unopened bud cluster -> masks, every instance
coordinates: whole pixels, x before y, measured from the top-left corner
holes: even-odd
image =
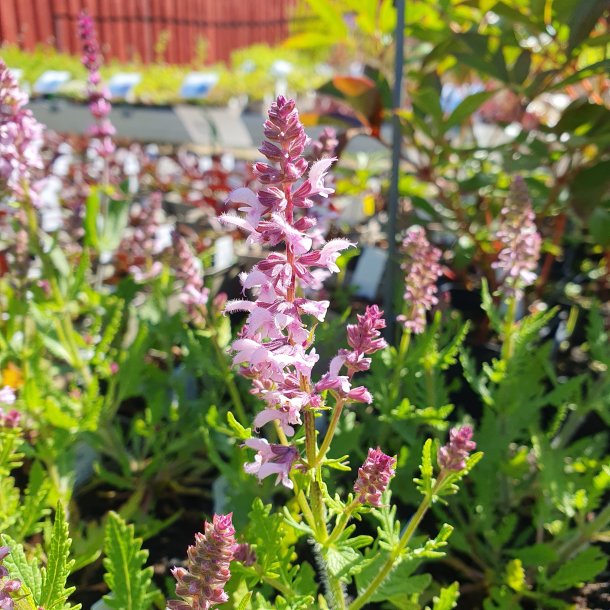
[[[232,524],[232,514],[226,515],[214,515],[212,523],[206,521],[204,525],[204,533],[197,533],[195,537],[195,545],[188,547],[188,569],[177,567],[171,571],[177,582],[176,593],[182,600],[170,600],[167,605],[168,610],[208,610],[213,607],[228,601],[228,596],[223,589],[230,578],[230,563],[234,557],[235,541],[235,530]]]
[[[370,448],[365,461],[358,471],[358,477],[354,487],[354,491],[360,503],[377,507],[381,507],[381,497],[388,487],[390,480],[395,475],[396,458],[384,454],[379,448],[375,449]]]
[[[439,467],[444,470],[462,471],[466,466],[466,461],[471,453],[476,447],[476,443],[472,441],[473,431],[470,426],[462,426],[464,427],[451,429],[450,434],[449,442],[438,450],[437,460]]]

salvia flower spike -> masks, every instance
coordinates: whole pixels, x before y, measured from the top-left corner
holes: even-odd
[[[496,237],[502,246],[497,259],[492,266],[500,272],[502,285],[501,289],[505,297],[513,297],[520,299],[523,295],[523,289],[533,284],[537,276],[535,272],[537,268],[541,245],[541,237],[536,228],[535,219],[528,190],[524,180],[521,176],[516,176],[511,184],[510,191],[500,215],[500,224]]]
[[[319,321],[324,321],[329,302],[311,300],[298,294],[296,286],[318,290],[321,286],[318,271],[337,272],[336,260],[342,250],[351,246],[349,241],[342,239],[333,240],[316,247],[310,231],[316,226],[316,219],[296,212],[313,206],[313,196],[328,197],[334,190],[325,185],[325,176],[334,159],[324,158],[309,165],[303,155],[308,139],[298,116],[294,101],[279,96],[270,109],[263,129],[267,139],[259,150],[270,163],[259,162],[254,165],[254,170],[263,187],[258,193],[246,188],[236,189],[229,198],[243,215],[223,214],[221,221],[239,227],[248,233],[250,243],[273,247],[283,244],[283,250],[277,248],[241,278],[243,289],[255,289],[256,301],[238,300],[227,303],[225,312],[247,311],[248,317],[240,337],[232,344],[234,365],[241,365],[241,373],[252,380],[254,393],[264,401],[266,408],[254,419],[256,429],[276,420],[286,436],[291,438],[302,421],[302,410],[321,407],[323,401],[319,390],[311,380],[312,368],[319,358],[312,344],[312,333],[304,316],[310,316]],[[272,445],[246,445],[259,450],[255,461],[247,466],[247,470],[260,478],[277,473],[279,482],[291,486],[286,470],[296,458],[296,452],[285,452],[280,457]]]
[[[425,330],[426,322],[426,312],[438,303],[436,281],[442,274],[442,268],[440,264],[441,251],[430,244],[422,227],[416,225],[409,228],[401,246],[407,259],[402,267],[405,272],[405,287],[404,300],[406,304],[406,312],[398,316],[397,320],[402,323],[405,329],[419,335]]]
[[[470,454],[476,447],[476,443],[472,441],[473,431],[470,426],[464,426],[460,428],[454,428],[450,430],[449,442],[439,449],[437,457],[438,464],[441,470],[445,470],[462,471],[466,466],[466,461]]]
[[[112,138],[116,130],[108,118],[112,109],[109,90],[103,86],[99,70],[102,63],[102,57],[95,31],[93,19],[84,11],[79,14],[78,29],[83,53],[81,61],[88,72],[87,88],[89,103],[89,109],[96,122],[89,128],[89,135],[98,140],[96,151],[100,156],[105,158],[111,156],[115,150]]]
[[[223,589],[230,578],[230,563],[234,557],[235,541],[235,530],[232,523],[232,513],[225,515],[214,515],[212,523],[206,521],[204,525],[204,533],[197,533],[195,537],[195,545],[188,547],[188,569],[177,567],[173,569],[172,573],[177,582],[176,593],[182,600],[170,600],[167,605],[168,610],[207,610],[228,601],[228,596]]]
[[[371,448],[365,461],[358,471],[358,477],[354,485],[354,491],[356,495],[356,499],[361,503],[377,507],[381,507],[381,496],[387,490],[390,480],[395,475],[396,458],[384,454],[379,448],[373,449]]]
[[[28,196],[34,205],[39,204],[38,195],[34,178],[36,170],[42,169],[43,163],[40,155],[43,127],[25,107],[29,98],[19,87],[14,75],[0,58],[0,197],[6,192],[20,200]]]

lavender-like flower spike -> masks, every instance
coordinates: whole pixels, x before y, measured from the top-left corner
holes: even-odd
[[[87,83],[87,87],[89,102],[89,109],[95,120],[95,124],[89,128],[89,135],[100,140],[96,150],[101,157],[108,157],[114,152],[115,147],[111,137],[116,132],[108,117],[111,111],[110,92],[102,85],[101,76],[99,72],[102,63],[101,54],[92,18],[84,11],[79,14],[78,28],[83,50],[82,62],[89,73]]]
[[[358,471],[358,477],[353,489],[359,502],[377,507],[381,507],[381,497],[387,488],[391,479],[395,473],[396,458],[384,454],[379,448],[375,449],[370,448],[365,461]]]
[[[10,548],[6,546],[0,546],[0,609],[5,610],[14,610],[15,604],[11,594],[15,593],[21,589],[22,584],[20,580],[16,579],[10,579],[8,571],[2,564],[2,561],[7,557],[10,552]]]
[[[426,237],[425,230],[420,226],[415,225],[409,228],[402,245],[407,261],[401,266],[405,272],[405,288],[404,299],[407,305],[407,313],[398,316],[397,320],[403,324],[405,329],[417,334],[422,333],[426,325],[426,312],[438,303],[436,282],[442,271],[440,263],[441,251],[430,244]]]
[[[30,110],[24,108],[28,101],[28,97],[19,87],[15,78],[4,62],[0,58],[0,196],[8,194],[20,199],[28,196],[36,206],[38,202],[38,193],[33,183],[34,177],[32,172],[43,167],[40,151],[42,143],[42,126],[33,116]]]
[[[176,567],[171,571],[177,581],[176,592],[184,601],[176,600],[170,600],[167,604],[168,610],[208,610],[214,606],[225,603],[229,598],[223,589],[230,577],[230,563],[234,556],[235,540],[235,530],[232,524],[232,513],[225,515],[214,515],[212,523],[206,521],[204,525],[204,533],[196,533],[195,538],[195,545],[188,548],[188,569]]]
[[[535,223],[535,215],[532,209],[530,196],[525,182],[521,176],[516,176],[511,185],[509,195],[500,215],[500,226],[496,234],[496,238],[503,246],[492,266],[501,272],[502,290],[506,297],[514,297],[518,299],[523,296],[523,288],[533,284],[536,278],[536,270],[540,254],[541,242],[541,237],[537,230]]]
[[[464,426],[460,428],[454,428],[450,430],[450,438],[448,443],[439,449],[437,459],[439,466],[442,470],[462,471],[466,466],[466,461],[469,455],[476,447],[476,443],[472,440],[473,431],[470,426]]]
[[[175,254],[177,259],[176,270],[176,276],[184,283],[180,297],[181,302],[185,305],[191,319],[196,323],[202,323],[206,314],[209,295],[209,290],[204,285],[202,269],[198,259],[193,254],[185,239],[177,232],[177,231],[173,231],[172,238]]]

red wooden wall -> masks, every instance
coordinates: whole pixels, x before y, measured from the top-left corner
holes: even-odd
[[[138,57],[145,62],[153,62],[155,57],[155,45],[163,32],[169,32],[169,39],[164,55],[165,62],[174,63],[187,63],[195,58],[198,39],[203,37],[207,42],[207,62],[214,62],[228,59],[232,50],[260,42],[272,44],[280,42],[288,34],[288,23],[294,0],[0,0],[0,42],[18,43],[22,48],[31,49],[38,43],[51,44],[61,51],[80,54],[80,45],[77,35],[77,16],[84,7],[94,19],[105,56],[127,61]]]

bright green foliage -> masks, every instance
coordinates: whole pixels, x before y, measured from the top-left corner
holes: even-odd
[[[68,526],[63,508],[59,503],[56,509],[53,527],[51,533],[51,537],[47,544],[47,559],[46,566],[42,568],[41,573],[42,578],[40,596],[38,604],[48,610],[65,610],[69,609],[78,610],[81,605],[73,606],[67,602],[69,596],[74,592],[75,588],[71,587],[66,588],[67,579],[74,564],[74,560],[70,558],[71,539],[69,537]]]
[[[151,581],[153,572],[153,567],[144,568],[149,552],[141,549],[142,539],[134,537],[134,525],[129,525],[116,513],[110,511],[105,529],[104,552],[106,556],[103,561],[106,572],[104,579],[112,593],[103,597],[107,606],[116,610],[146,610],[151,607],[155,596]]]
[[[10,554],[4,559],[3,563],[8,570],[11,577],[20,580],[22,584],[21,590],[28,605],[27,608],[38,608],[38,602],[41,598],[42,592],[42,574],[36,557],[27,558],[22,545],[17,543],[8,536],[4,534],[0,534],[0,539],[3,545],[9,546],[11,550]]]
[[[432,610],[452,610],[456,605],[459,598],[459,583],[454,581],[450,586],[442,588],[438,596],[434,598],[434,602]]]

